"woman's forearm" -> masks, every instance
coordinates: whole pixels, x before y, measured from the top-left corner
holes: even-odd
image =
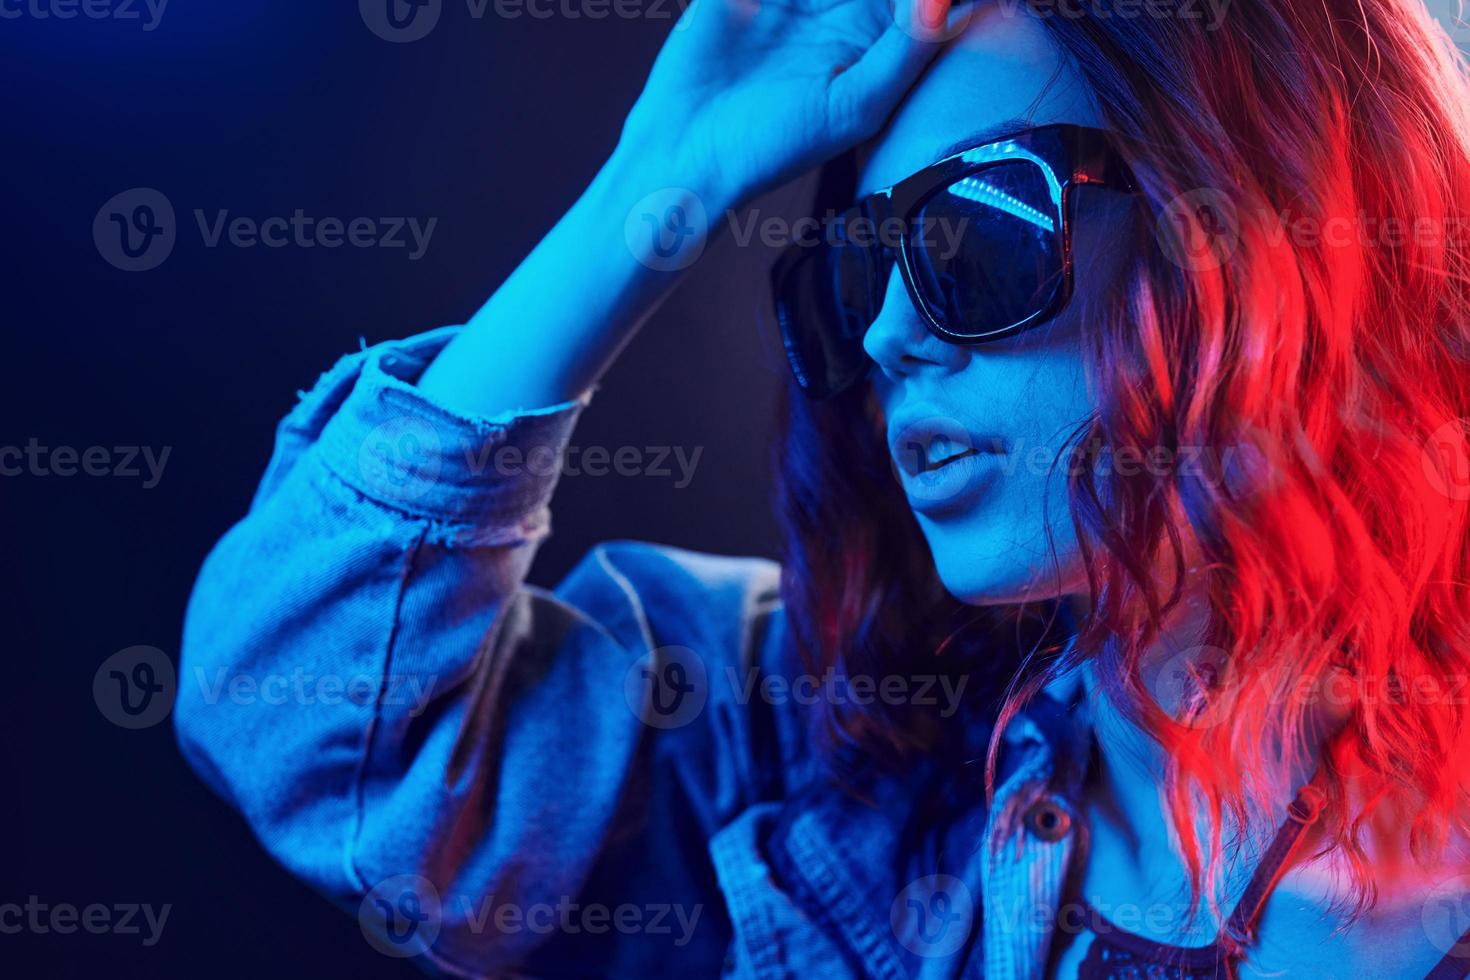
[[[583,194],[422,375],[419,385],[426,395],[457,412],[484,417],[515,409],[542,407],[572,399],[593,385],[677,281],[687,260],[701,247],[706,225],[703,215],[719,215],[708,194],[691,188],[697,181],[666,177],[644,157],[622,147],[614,153]],[[674,255],[663,256],[651,250],[658,234],[662,250],[677,249]]]

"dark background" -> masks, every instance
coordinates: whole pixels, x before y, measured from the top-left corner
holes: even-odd
[[[439,26],[416,43],[391,44],[371,32],[354,2],[173,0],[151,32],[140,0],[141,19],[35,16],[51,0],[5,0],[0,25],[0,91],[5,137],[0,332],[4,345],[0,446],[146,446],[170,453],[158,486],[145,490],[141,476],[0,476],[0,521],[5,557],[6,682],[0,686],[0,777],[4,784],[0,903],[172,905],[160,942],[144,949],[141,935],[0,935],[0,976],[414,976],[416,971],[371,949],[356,924],[275,866],[242,821],[184,767],[167,722],[131,731],[108,722],[92,696],[93,675],[113,652],[146,643],[177,659],[183,611],[197,567],[216,538],[243,513],[268,458],[275,420],[344,351],[468,317],[586,184],[610,150],[676,10],[670,1],[634,19],[472,17],[464,0],[444,0]],[[783,364],[763,308],[765,252],[734,247],[726,234],[610,373],[573,441],[582,445],[704,447],[692,484],[651,477],[567,477],[558,492],[555,527],[531,578],[550,585],[596,540],[629,536],[725,553],[774,553],[766,458]],[[239,216],[439,217],[427,254],[413,263],[402,249],[205,248],[193,209]],[[107,262],[93,241],[93,219],[114,194],[138,187],[159,189],[176,208],[177,245],[153,271],[123,272]],[[791,187],[775,203],[801,199]]]
[[[139,644],[158,647],[176,662],[182,616],[195,571],[214,540],[243,512],[268,457],[274,423],[337,356],[359,345],[466,319],[596,173],[672,21],[673,0],[645,0],[644,17],[472,18],[466,0],[445,0],[437,28],[415,43],[391,44],[373,33],[352,0],[172,0],[152,31],[142,19],[36,16],[54,0],[0,0],[3,210],[0,214],[1,447],[147,446],[170,454],[157,487],[121,476],[0,476],[6,680],[0,685],[1,903],[170,905],[160,942],[144,949],[139,935],[0,935],[0,976],[114,977],[415,976],[415,970],[372,951],[355,923],[276,867],[239,819],[183,766],[167,722],[131,731],[108,722],[91,693],[94,673],[112,653]],[[555,534],[544,546],[531,579],[551,585],[593,541],[629,536],[725,553],[774,553],[767,461],[775,390],[785,372],[764,306],[764,250],[738,247],[725,235],[609,374],[573,441],[581,445],[704,447],[692,484],[676,490],[671,477],[567,477],[557,495]],[[438,217],[427,255],[412,263],[403,249],[206,248],[193,221],[194,208],[262,219],[301,210],[314,217]],[[160,190],[177,210],[178,243],[153,271],[123,272],[107,262],[93,241],[92,222],[112,196],[140,186]],[[803,188],[788,188],[761,206],[790,213]]]

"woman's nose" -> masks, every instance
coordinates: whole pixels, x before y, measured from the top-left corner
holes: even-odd
[[[949,371],[957,369],[964,354],[962,349],[940,340],[932,334],[911,300],[896,264],[890,274],[880,312],[865,334],[863,344],[865,351],[891,381],[923,371]]]

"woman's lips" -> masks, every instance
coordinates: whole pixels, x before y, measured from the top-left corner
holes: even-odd
[[[914,510],[933,516],[964,510],[973,505],[995,476],[997,464],[1004,452],[1002,440],[992,436],[980,437],[953,416],[931,411],[919,411],[895,416],[890,427],[890,453],[899,479]]]
[[[952,461],[916,475],[902,473],[900,480],[912,509],[929,517],[939,517],[968,511],[976,504],[999,471],[999,457],[993,454],[976,452],[956,458]]]

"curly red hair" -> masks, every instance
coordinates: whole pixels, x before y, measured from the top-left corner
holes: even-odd
[[[1334,690],[1348,719],[1330,742],[1321,774],[1327,847],[1347,857],[1361,911],[1375,900],[1362,833],[1378,806],[1413,813],[1407,846],[1427,855],[1465,824],[1470,722],[1463,686],[1470,673],[1470,512],[1470,83],[1463,58],[1417,0],[1267,0],[1232,6],[1217,28],[1186,17],[1047,15],[1045,23],[1086,81],[1144,193],[1125,290],[1088,318],[1089,367],[1098,410],[1076,436],[1086,453],[1212,447],[1224,470],[1074,467],[1068,500],[1089,577],[1091,609],[1066,657],[1045,646],[1000,664],[1019,678],[998,711],[1002,724],[1054,674],[1089,658],[1112,702],[1168,750],[1167,795],[1195,888],[1218,866],[1220,848],[1196,846],[1199,802],[1216,829],[1279,797],[1282,775],[1307,753],[1315,698]],[[906,660],[928,662],[968,614],[940,590],[921,535],[894,481],[863,392],[821,403],[789,398],[778,499],[786,533],[786,597],[799,646],[811,662],[860,670],[901,671]],[[1204,645],[1221,651],[1218,681],[1200,694],[1216,723],[1202,726],[1159,707],[1147,682],[1145,656],[1181,599],[1186,571],[1209,601]],[[933,719],[911,708],[829,706],[824,719],[829,742],[890,763],[937,745]]]

